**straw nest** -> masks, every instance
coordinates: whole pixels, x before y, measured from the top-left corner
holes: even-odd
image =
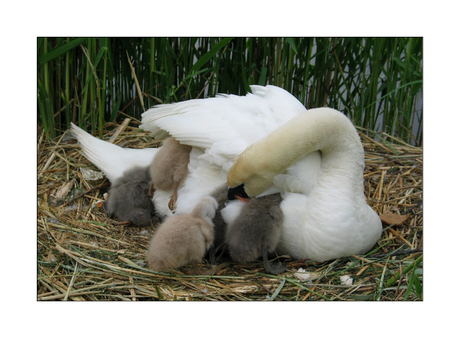
[[[37,264],[37,300],[205,300],[283,300],[287,301],[308,300],[422,300],[422,254],[423,236],[422,195],[423,189],[422,164],[422,149],[414,147],[383,133],[379,134],[380,143],[374,140],[374,133],[365,131],[370,137],[360,132],[366,153],[365,192],[368,202],[380,215],[385,229],[379,241],[369,253],[321,263],[304,260],[294,261],[284,255],[288,270],[277,277],[264,273],[262,261],[248,264],[225,263],[215,268],[213,275],[189,275],[180,270],[164,273],[151,271],[145,267],[145,253],[156,224],[146,227],[127,226],[110,219],[100,206],[110,185],[107,179],[85,180],[82,172],[85,168],[100,171],[82,156],[77,141],[66,134],[50,142],[44,141],[43,130],[38,128],[38,163]],[[110,139],[120,146],[134,148],[157,147],[159,142],[148,137],[148,133],[132,126],[109,124],[105,126],[104,140]],[[202,269],[212,268],[207,261],[203,260]]]

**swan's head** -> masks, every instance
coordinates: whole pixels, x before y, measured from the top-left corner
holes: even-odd
[[[307,123],[310,116],[305,113],[296,118],[286,123],[263,138],[252,144],[239,155],[230,170],[227,179],[227,183],[230,189],[243,185],[244,192],[250,197],[256,197],[272,185],[274,177],[282,173],[293,164],[307,154],[314,151],[319,150],[314,133],[305,130],[309,125],[312,130],[318,128],[312,124]]]
[[[242,184],[238,186],[233,188],[229,188],[227,192],[227,196],[228,200],[233,200],[237,199],[241,201],[245,201],[249,199],[249,197],[245,191],[244,186],[244,184]]]
[[[227,179],[227,183],[229,188],[227,196],[229,200],[233,200],[236,198],[242,198],[246,199],[250,197],[255,197],[267,189],[273,182],[273,177],[277,175],[279,171],[279,168],[274,168],[261,157],[251,155],[250,149],[248,147],[236,160],[229,172]]]

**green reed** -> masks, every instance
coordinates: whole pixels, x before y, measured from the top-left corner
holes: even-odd
[[[38,118],[49,138],[59,135],[73,122],[102,134],[104,122],[121,120],[127,115],[139,120],[143,111],[157,104],[214,96],[218,93],[244,94],[250,90],[249,85],[256,84],[262,85],[271,84],[283,87],[294,95],[308,108],[327,106],[339,109],[349,116],[356,125],[367,129],[383,131],[416,145],[422,145],[423,39],[415,37],[385,38],[302,38],[298,37],[278,38],[265,37],[261,38],[174,37],[136,38],[41,38],[37,40],[38,67],[37,94]]]

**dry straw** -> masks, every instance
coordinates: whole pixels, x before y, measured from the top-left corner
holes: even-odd
[[[387,135],[380,134],[380,141],[375,141],[373,132],[360,133],[366,153],[365,192],[369,204],[381,215],[384,222],[384,233],[370,253],[319,263],[303,260],[293,261],[286,257],[287,271],[277,276],[265,274],[261,261],[249,264],[226,263],[214,268],[204,259],[202,268],[216,273],[199,276],[189,275],[181,271],[155,272],[146,269],[144,259],[149,240],[157,225],[138,227],[121,225],[110,219],[97,204],[110,186],[106,178],[86,182],[80,171],[81,166],[98,170],[81,155],[76,141],[64,136],[49,142],[43,136],[43,130],[39,128],[38,137],[37,289],[37,300],[150,300],[193,300],[197,301],[258,300],[312,301],[331,300],[422,300],[422,266],[423,222],[422,207],[423,175],[422,149],[408,145]],[[126,125],[124,131],[117,136],[114,144],[134,148],[157,147],[158,142],[148,137],[148,133]],[[104,139],[108,140],[117,125],[105,124]]]

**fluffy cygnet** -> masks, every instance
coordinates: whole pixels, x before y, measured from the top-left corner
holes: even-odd
[[[147,255],[147,260],[149,268],[155,271],[166,271],[178,268],[190,263],[194,265],[202,261],[203,257],[213,242],[214,232],[214,226],[212,222],[218,203],[214,198],[209,196],[201,198],[190,214],[172,216],[168,217],[155,233],[150,243]]]
[[[151,180],[148,167],[135,167],[124,172],[123,176],[114,181],[109,191],[109,195],[107,200],[103,206],[109,217],[115,216],[119,221],[129,221],[138,226],[145,226],[150,225],[150,220],[154,219],[155,212],[153,203],[147,194]]]
[[[283,216],[280,206],[282,199],[280,194],[273,194],[257,198],[250,198],[248,202],[243,207],[240,214],[232,223],[228,225],[226,233],[226,239],[231,257],[238,262],[245,263],[257,260],[262,255],[265,269],[268,273],[275,274],[284,272],[286,268],[281,262],[276,265],[271,265],[268,260],[268,253],[274,252],[280,238]]]
[[[218,203],[218,206],[216,211],[215,216],[212,220],[214,227],[214,235],[213,246],[209,250],[209,254],[210,260],[212,264],[217,264],[216,254],[220,250],[225,253],[225,234],[227,225],[220,211],[225,208],[227,201],[228,201],[227,196],[228,187],[225,182],[223,185],[214,190],[211,194],[212,197],[215,198]]]
[[[150,175],[152,179],[152,184],[154,189],[159,189],[165,191],[173,190],[168,206],[170,210],[174,210],[177,199],[177,193],[179,186],[186,176],[188,171],[188,164],[192,147],[190,146],[180,144],[178,141],[171,137],[163,141],[163,146],[160,148],[153,161],[150,167]]]

